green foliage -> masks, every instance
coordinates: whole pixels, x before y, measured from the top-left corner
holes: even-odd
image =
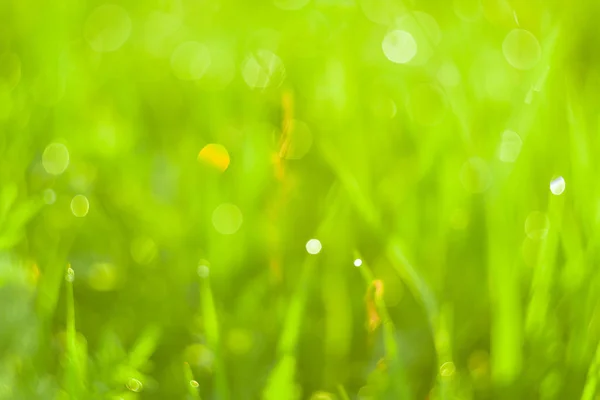
[[[0,399],[69,399],[340,400],[597,399],[600,352],[599,200],[598,177],[600,62],[597,1],[577,0],[572,3],[506,0],[173,0],[57,1],[7,0],[0,2]]]

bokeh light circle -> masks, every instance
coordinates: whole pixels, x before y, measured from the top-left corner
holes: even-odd
[[[45,149],[42,155],[42,165],[47,173],[54,175],[60,175],[66,170],[69,165],[70,157],[69,152],[67,148],[64,144],[60,143],[50,143]]]
[[[84,217],[88,214],[90,205],[88,198],[85,196],[80,194],[73,197],[70,204],[71,210],[74,216],[79,217]]]
[[[128,39],[132,30],[132,22],[126,10],[118,5],[108,4],[104,4],[93,10],[89,16],[85,24],[84,35],[86,40],[92,49],[97,52],[110,52],[118,50]]]
[[[414,58],[417,53],[417,44],[411,33],[401,30],[395,30],[387,33],[385,36],[382,43],[382,48],[386,58],[395,63],[402,64],[408,63]]]
[[[235,205],[230,203],[225,203],[218,206],[212,213],[212,223],[215,229],[220,233],[224,235],[231,235],[236,233],[241,227],[243,220],[243,215],[239,208]]]
[[[515,29],[508,33],[503,42],[502,49],[504,56],[509,64],[513,67],[520,70],[527,70],[531,69],[537,65],[541,58],[541,47],[536,37],[529,31],[522,29]]]

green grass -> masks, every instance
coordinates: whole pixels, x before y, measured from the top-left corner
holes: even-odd
[[[46,399],[363,400],[598,399],[600,298],[598,268],[600,244],[599,140],[598,95],[600,91],[599,5],[589,0],[571,3],[505,0],[258,0],[117,0],[110,2],[7,0],[0,2],[0,399]],[[308,240],[318,239],[323,249],[309,255]],[[567,184],[563,191],[555,189],[558,176]]]

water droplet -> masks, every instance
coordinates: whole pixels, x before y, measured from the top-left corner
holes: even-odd
[[[508,63],[515,68],[521,70],[528,70],[534,67],[538,63],[541,58],[541,47],[536,37],[529,31],[522,29],[513,29],[505,38],[502,45],[503,53]]]
[[[243,219],[242,213],[238,207],[233,204],[225,203],[220,205],[213,211],[212,218],[212,222],[215,229],[220,233],[226,235],[230,235],[236,233],[242,225]]]
[[[208,48],[203,44],[194,41],[191,41],[180,44],[173,52],[170,61],[173,71],[176,77],[182,80],[198,80],[202,78],[208,69],[211,63],[211,57]]]
[[[67,168],[69,164],[70,159],[69,154],[67,147],[63,144],[59,143],[50,143],[45,149],[42,155],[42,164],[46,172],[53,175],[59,175],[63,173]]]
[[[308,126],[303,122],[296,120],[292,120],[288,126],[285,139],[281,149],[281,156],[286,159],[298,160],[304,157],[310,149],[313,141],[312,134]]]
[[[127,381],[126,386],[130,391],[135,392],[139,392],[142,390],[143,386],[141,382],[137,379],[133,378],[131,378]]]
[[[382,43],[382,48],[385,55],[389,60],[395,63],[402,64],[408,63],[414,58],[417,53],[417,44],[411,33],[401,30],[395,30],[386,34]]]
[[[65,276],[65,280],[69,282],[73,282],[74,280],[74,270],[70,267],[68,267]]]
[[[226,148],[219,144],[208,144],[201,150],[198,156],[198,160],[222,172],[224,172],[228,167],[230,163],[230,157],[228,152]]]
[[[521,150],[522,145],[522,141],[520,137],[516,132],[509,130],[502,133],[502,140],[499,148],[498,155],[499,158],[502,162],[511,163],[515,162],[519,155]]]
[[[306,249],[308,253],[314,255],[318,254],[321,250],[322,246],[321,242],[317,239],[310,239],[306,244]]]
[[[353,264],[354,264],[355,267],[360,267],[362,264],[363,263],[361,259],[355,259]]]
[[[460,174],[460,179],[463,186],[469,193],[482,193],[490,187],[492,179],[491,173],[485,161],[477,157],[472,157],[466,162],[462,166]]]
[[[527,216],[525,223],[525,232],[529,238],[538,240],[546,237],[548,233],[550,226],[550,222],[546,214],[539,211],[534,211]]]
[[[563,177],[559,176],[551,181],[550,184],[550,189],[553,195],[561,195],[564,191],[566,187],[566,183]]]
[[[307,5],[310,1],[311,0],[273,0],[274,5],[279,8],[281,9],[288,10],[298,10],[302,8]]]
[[[263,89],[269,87],[278,87],[282,82],[285,75],[285,68],[280,58],[275,54],[268,50],[263,49],[255,51],[245,59],[242,65],[242,76],[247,85],[251,88],[259,88]]]
[[[195,388],[198,388],[199,387],[199,383],[195,380],[191,380],[190,383],[191,386]]]
[[[450,377],[455,373],[456,369],[456,368],[453,362],[446,362],[440,366],[440,375],[443,377]]]
[[[132,22],[126,10],[119,6],[110,4],[105,4],[96,8],[89,16],[85,24],[84,37],[92,49],[97,52],[111,52],[120,48],[130,36],[132,28]]]
[[[86,196],[82,195],[77,195],[72,198],[71,204],[71,210],[73,214],[77,217],[84,217],[88,214],[90,205],[88,200]]]
[[[49,204],[54,204],[56,200],[56,194],[54,190],[50,189],[45,189],[43,193],[43,199],[46,204],[51,205]]]
[[[209,270],[208,262],[205,260],[201,260],[197,268],[197,274],[198,274],[200,278],[205,278],[209,277],[210,273],[210,268]]]

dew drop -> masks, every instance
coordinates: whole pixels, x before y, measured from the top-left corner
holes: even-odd
[[[131,378],[127,381],[126,386],[130,391],[135,392],[139,392],[142,390],[143,386],[141,382],[137,379],[133,378]]]
[[[550,189],[552,193],[553,194],[557,196],[561,195],[564,191],[566,187],[566,183],[563,177],[559,176],[551,181],[550,184]]]
[[[440,375],[443,377],[450,377],[455,373],[456,369],[456,368],[453,362],[446,362],[440,366]]]
[[[322,246],[321,242],[317,239],[310,239],[306,244],[306,249],[308,253],[314,255],[318,254],[321,250]]]
[[[65,276],[65,280],[68,282],[73,282],[74,280],[74,270],[70,267],[68,267]]]

